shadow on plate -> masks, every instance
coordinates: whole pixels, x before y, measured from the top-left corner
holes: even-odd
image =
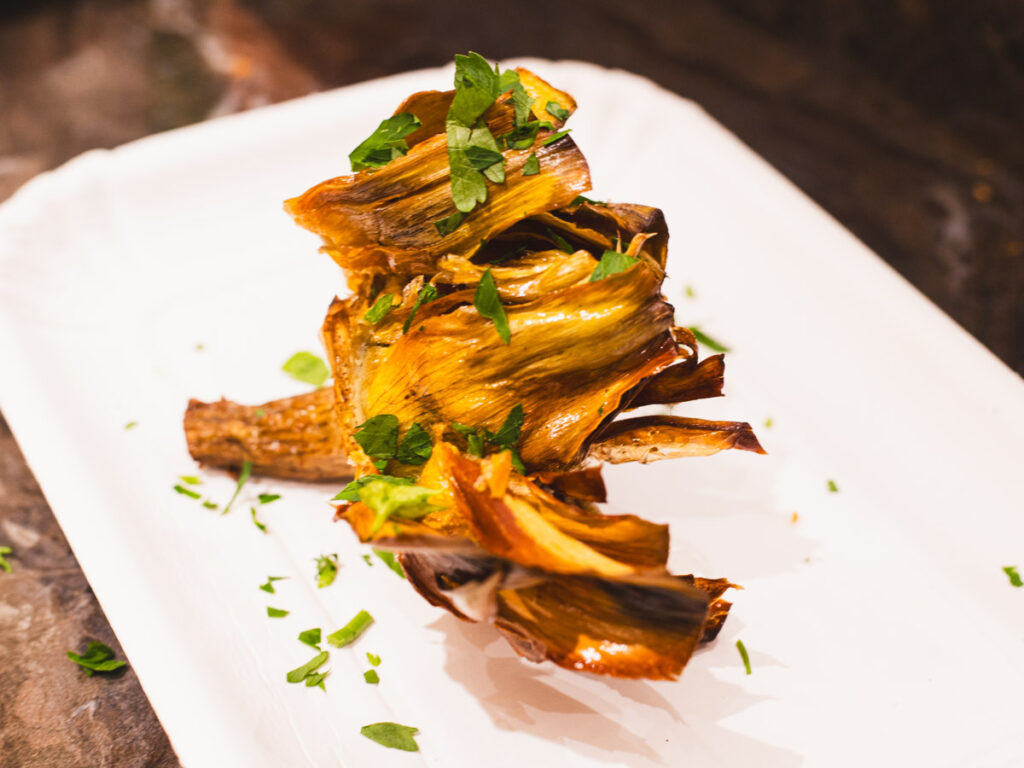
[[[642,767],[647,766],[757,766],[761,768],[794,768],[803,762],[798,754],[731,732],[715,722],[748,708],[767,697],[749,694],[740,687],[719,681],[698,663],[692,663],[678,683],[662,683],[615,679],[563,670],[551,664],[534,665],[517,657],[491,626],[465,623],[446,614],[428,627],[444,635],[446,673],[479,702],[497,728],[526,734],[561,745],[596,762]],[[498,755],[492,765],[505,765]]]

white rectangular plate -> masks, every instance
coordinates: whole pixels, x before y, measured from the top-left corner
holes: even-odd
[[[180,426],[188,397],[258,402],[302,391],[279,367],[297,349],[317,350],[320,321],[334,293],[345,291],[341,273],[281,211],[281,200],[347,170],[347,153],[411,91],[447,87],[450,69],[391,77],[145,139],[109,152],[91,152],[31,182],[0,210],[0,405],[184,766],[636,766],[1018,766],[1024,764],[1020,703],[1024,681],[1024,590],[1010,587],[1001,566],[1024,563],[1024,526],[1019,489],[1024,441],[1024,383],[816,206],[694,105],[634,76],[577,62],[524,63],[577,97],[573,136],[590,160],[597,198],[653,204],[665,209],[672,235],[666,292],[683,324],[698,325],[730,345],[726,398],[678,409],[700,417],[750,420],[770,455],[737,454],[607,469],[611,508],[673,523],[672,567],[744,584],[722,634],[673,684],[603,679],[520,661],[490,627],[463,624],[427,604],[379,562],[368,568],[348,527],[331,523],[334,487],[253,481],[226,518],[170,490],[179,474],[194,474]],[[285,683],[285,673],[313,655],[295,636],[311,626],[333,631],[364,607],[377,621],[356,646],[332,652],[326,692]],[[385,719],[419,727],[419,754],[386,750],[359,735],[360,726]],[[333,587],[315,589],[313,557],[337,551],[344,565]],[[208,472],[199,491],[223,503],[235,484],[223,473]],[[248,511],[258,492],[281,492],[282,499],[259,510],[270,535],[254,528]],[[363,684],[366,650],[382,655],[379,687]],[[270,596],[256,588],[271,574],[290,577]],[[754,667],[746,676],[734,645],[741,637]],[[285,619],[267,619],[267,604],[291,611]]]

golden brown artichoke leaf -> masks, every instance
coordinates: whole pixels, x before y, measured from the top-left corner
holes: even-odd
[[[765,453],[749,424],[745,422],[711,421],[665,415],[656,415],[615,421],[602,430],[601,434],[590,446],[589,457],[614,464],[635,461],[642,463],[671,458],[711,455],[725,449],[734,449]]]
[[[254,406],[241,405],[224,399],[210,404],[190,399],[183,421],[189,452],[193,459],[207,466],[237,470],[247,461],[251,462],[253,474],[287,479],[317,481],[348,479],[353,476],[353,470],[346,457],[334,406],[334,392],[327,386],[310,393]]]
[[[442,236],[434,224],[456,213],[451,194],[446,135],[440,133],[414,146],[407,155],[397,158],[383,168],[328,180],[285,202],[285,208],[299,225],[324,237],[326,251],[344,268],[357,271],[406,275],[435,273],[438,258],[446,254],[470,256],[479,248],[482,241],[493,237],[524,217],[567,205],[590,186],[589,170],[583,155],[569,136],[544,147],[541,136],[531,149],[503,151],[506,164],[506,183],[488,185],[488,201],[468,215],[465,221],[449,234]],[[536,153],[542,172],[524,177],[521,167],[532,153]]]
[[[331,361],[339,387],[351,380],[351,387],[341,395],[359,419],[386,413],[397,415],[401,425],[447,426],[453,421],[497,431],[514,405],[521,404],[526,415],[518,450],[530,471],[569,469],[583,457],[592,433],[638,384],[674,362],[680,356],[671,335],[672,309],[659,294],[660,278],[642,265],[595,282],[584,282],[525,303],[506,307],[512,342],[505,346],[492,323],[469,304],[416,320],[416,327],[391,345],[357,353],[353,363],[335,351]],[[329,318],[324,332],[328,349],[343,350],[349,334],[339,312]]]
[[[660,372],[639,387],[638,391],[631,401],[631,408],[655,404],[672,404],[695,400],[721,396],[724,382],[724,356],[720,354],[706,358],[695,366],[684,363],[673,365]]]

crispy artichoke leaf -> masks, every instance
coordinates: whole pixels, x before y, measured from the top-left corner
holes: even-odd
[[[489,185],[487,204],[474,211],[453,232],[442,236],[434,224],[456,213],[451,195],[447,144],[445,134],[438,134],[414,146],[408,153],[375,172],[340,177],[320,183],[300,196],[286,201],[285,208],[299,225],[324,237],[326,251],[341,266],[349,270],[406,275],[435,273],[438,258],[446,254],[471,256],[482,243],[524,217],[566,205],[590,186],[589,170],[584,157],[569,136],[546,146],[539,140],[530,150],[504,150],[506,183]],[[540,161],[541,173],[524,177],[520,171],[533,151]]]
[[[642,463],[677,457],[710,455],[726,449],[734,449],[765,453],[749,424],[745,422],[711,421],[665,415],[656,415],[616,421],[607,426],[590,446],[589,458],[615,463],[635,461]]]
[[[547,294],[587,280],[597,264],[597,260],[586,249],[570,254],[557,250],[543,250],[521,254],[497,265],[490,266],[502,303],[522,302],[539,298]],[[434,283],[456,287],[477,286],[489,265],[477,263],[463,256],[450,255],[443,257],[438,266],[439,271],[434,279]]]
[[[242,405],[226,400],[208,403],[190,399],[184,418],[184,426],[189,452],[193,459],[207,466],[236,470],[246,461],[252,462],[252,474],[295,480],[322,481],[347,479],[353,477],[353,469],[346,457],[334,406],[334,394],[329,386],[310,393],[253,406]]]
[[[402,424],[445,425],[455,422],[496,430],[514,405],[521,404],[526,416],[518,451],[530,471],[569,469],[583,456],[592,433],[620,404],[623,395],[676,360],[679,354],[671,335],[672,309],[659,294],[659,278],[642,264],[603,280],[575,285],[527,303],[505,307],[512,334],[509,347],[502,342],[491,323],[468,304],[415,321],[417,328],[386,349],[375,350],[373,359],[356,360],[351,403],[361,416],[394,413]],[[345,382],[347,374],[336,371],[336,381]],[[332,355],[332,366],[348,364]],[[324,333],[328,338],[337,331],[327,326]],[[439,301],[426,306],[436,312]]]
[[[631,403],[631,407],[656,404],[671,404],[721,396],[724,382],[724,356],[720,354],[706,358],[695,366],[684,363],[673,365],[662,371],[640,386]]]

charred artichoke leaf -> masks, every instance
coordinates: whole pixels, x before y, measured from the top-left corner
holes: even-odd
[[[361,418],[383,413],[396,414],[401,424],[446,425],[456,422],[495,430],[514,405],[522,403],[526,418],[518,451],[529,471],[570,469],[582,458],[593,431],[619,406],[623,395],[676,360],[679,354],[670,333],[672,309],[659,294],[660,279],[642,263],[627,271],[604,280],[571,286],[526,303],[506,306],[512,344],[505,346],[490,323],[471,306],[461,305],[444,314],[434,314],[417,321],[418,327],[392,345],[355,361],[351,405]],[[345,382],[347,373],[336,371],[336,382]],[[331,365],[348,364],[332,354]],[[440,299],[425,308],[442,304]]]
[[[749,424],[745,422],[711,421],[665,415],[658,415],[618,420],[608,425],[590,446],[589,458],[614,463],[636,461],[642,463],[677,457],[710,455],[726,449],[734,449],[765,453]]]
[[[556,250],[542,250],[511,258],[508,263],[490,266],[502,302],[520,302],[539,298],[548,293],[582,282],[589,277],[597,262],[589,252],[582,250],[569,254]],[[436,283],[456,287],[476,285],[489,265],[478,264],[463,256],[448,255],[442,258],[438,265],[439,271],[434,279]]]
[[[456,213],[451,196],[448,150],[445,134],[438,134],[414,146],[407,155],[398,158],[376,172],[339,177],[320,183],[300,196],[285,202],[285,208],[299,225],[323,237],[326,251],[343,269],[368,272],[392,272],[399,275],[434,274],[438,258],[446,254],[470,256],[486,241],[525,216],[564,206],[590,186],[589,170],[581,152],[569,137],[545,146],[540,141],[528,150],[504,150],[506,183],[490,185],[487,204],[472,212],[461,225],[445,236],[440,234],[435,223]],[[532,151],[541,161],[542,173],[523,177],[521,170]]]
[[[719,354],[704,359],[694,366],[683,363],[671,366],[662,371],[640,386],[631,403],[632,408],[655,404],[671,404],[721,396],[724,383],[724,356]]]
[[[332,388],[324,387],[310,393],[253,406],[242,405],[224,399],[208,403],[190,399],[184,418],[184,426],[189,452],[193,459],[207,466],[237,470],[247,461],[252,462],[252,474],[293,480],[330,481],[352,478],[354,470],[347,459],[337,419]]]

